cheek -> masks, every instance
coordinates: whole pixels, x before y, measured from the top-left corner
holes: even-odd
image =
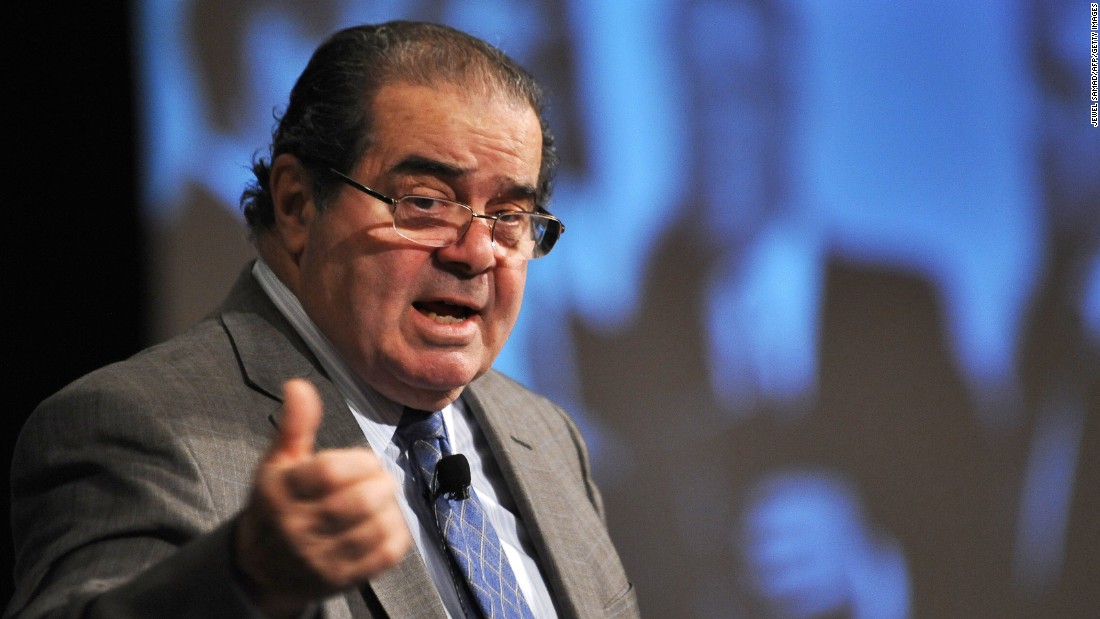
[[[496,322],[494,330],[500,339],[506,338],[510,333],[515,323],[521,308],[524,294],[526,274],[526,262],[521,262],[517,265],[507,265],[496,272]],[[504,343],[500,341],[496,344],[500,347]]]
[[[309,314],[343,354],[358,357],[365,346],[375,343],[389,331],[393,331],[397,316],[400,292],[391,282],[408,280],[408,274],[400,272],[395,265],[383,258],[384,253],[364,252],[362,239],[352,236],[345,236],[342,243],[314,244],[303,256],[302,265],[303,304]]]
[[[404,305],[385,278],[386,271],[366,260],[347,265],[333,266],[325,273],[324,292],[314,297],[321,300],[326,306],[312,308],[311,316],[323,316],[315,321],[348,364],[360,375],[372,375],[371,369],[383,362],[379,360],[397,354],[403,347],[401,316]]]
[[[358,313],[373,307],[383,310],[389,297],[400,295],[394,282],[408,281],[410,277],[408,263],[413,261],[401,251],[395,251],[387,234],[388,229],[366,217],[358,217],[360,211],[346,209],[338,213],[330,208],[320,226],[306,258],[309,262],[307,272],[318,279],[316,286],[323,289],[325,299],[336,306],[357,313],[344,319],[363,318]]]
[[[375,258],[363,257],[358,258],[345,269],[338,294],[344,297],[343,301],[348,307],[349,314],[346,318],[349,322],[359,325],[359,329],[379,332],[383,334],[394,331],[401,316],[409,305],[407,287],[398,283],[414,281],[413,274],[392,261],[380,260]]]

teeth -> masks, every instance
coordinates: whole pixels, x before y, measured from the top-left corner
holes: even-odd
[[[425,314],[434,321],[444,324],[456,324],[462,322],[464,318],[453,316],[441,315],[430,311]]]

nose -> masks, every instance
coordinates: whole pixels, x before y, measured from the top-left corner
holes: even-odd
[[[468,227],[454,244],[437,249],[437,255],[440,260],[459,269],[463,272],[471,274],[483,272],[495,265],[497,258],[492,239],[494,221],[492,217],[475,213]]]

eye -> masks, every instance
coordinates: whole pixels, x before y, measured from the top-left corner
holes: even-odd
[[[486,205],[486,214],[498,217],[501,217],[509,213],[515,213],[526,214],[534,212],[534,204],[532,200],[524,198],[509,198],[491,202]]]
[[[400,199],[402,203],[414,209],[414,210],[427,212],[447,210],[447,203],[434,198],[423,196],[407,196]]]
[[[498,242],[509,246],[513,246],[526,236],[530,236],[531,219],[526,212],[508,211],[497,215],[497,220],[495,226],[496,237]]]
[[[394,224],[400,230],[413,231],[434,228],[460,229],[469,219],[460,205],[442,199],[425,196],[405,196],[400,199],[394,212]]]

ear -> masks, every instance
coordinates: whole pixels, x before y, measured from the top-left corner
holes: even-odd
[[[294,155],[282,154],[275,158],[271,165],[270,182],[275,222],[274,231],[277,241],[289,257],[296,263],[304,250],[308,241],[310,225],[317,213],[312,194],[312,187],[309,176],[299,160]]]

